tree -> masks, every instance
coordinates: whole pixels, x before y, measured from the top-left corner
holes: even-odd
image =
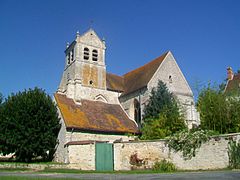
[[[166,84],[159,80],[157,88],[153,88],[150,95],[149,102],[144,109],[144,122],[142,130],[142,139],[158,139],[163,138],[172,134],[178,131],[186,128],[186,127],[183,116],[181,115],[179,106],[177,101],[167,88]]]
[[[38,88],[34,88],[36,89],[31,89],[20,92],[13,94],[6,99],[2,106],[2,111],[0,121],[0,151],[5,155],[10,153],[14,153],[17,161],[26,162],[31,162],[35,157],[40,157],[44,160],[51,160],[55,151],[57,141],[57,137],[60,127],[57,109],[50,96],[48,95],[42,90]]]
[[[203,89],[200,94],[198,99],[197,106],[199,113],[200,111],[201,127],[204,129],[210,130],[217,131],[222,134],[223,133],[230,133],[239,132],[240,128],[240,103],[239,99],[233,96],[229,96],[228,94],[222,92],[222,90],[217,88],[212,87],[209,83],[208,87]]]

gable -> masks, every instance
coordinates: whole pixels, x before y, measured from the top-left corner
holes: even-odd
[[[79,40],[81,44],[82,43],[86,45],[98,47],[104,48],[105,45],[104,44],[100,39],[94,30],[91,29],[85,33],[81,36],[80,36]]]
[[[93,101],[81,99],[81,105],[77,105],[72,99],[68,98],[64,95],[56,93],[54,96],[66,126],[66,128],[72,128],[84,131],[89,131],[107,133],[123,133],[121,134],[130,133],[138,133],[138,128],[134,121],[128,118],[128,117],[119,104],[110,104],[98,101]]]
[[[176,61],[173,56],[171,52],[170,53],[169,51],[164,60],[158,68],[154,75],[151,79],[148,84],[148,89],[150,89],[157,86],[159,80],[163,81],[167,86],[169,90],[175,94],[180,95],[189,96],[193,96],[193,95],[192,91],[185,78]]]
[[[122,92],[121,97],[131,93],[148,86],[148,89],[150,89],[157,86],[159,80],[160,80],[167,84],[170,91],[182,95],[193,96],[192,91],[187,82],[183,74],[173,56],[171,52],[167,52],[150,62],[134,70],[127,73],[122,76],[118,76],[113,74],[107,74],[107,89],[115,91]],[[171,76],[172,82],[169,82],[169,76]]]

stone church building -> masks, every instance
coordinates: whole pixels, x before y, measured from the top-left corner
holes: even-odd
[[[138,134],[140,125],[141,125],[144,106],[148,103],[149,96],[152,88],[157,86],[158,81],[162,80],[178,99],[184,111],[187,125],[190,129],[193,124],[199,125],[199,117],[194,105],[193,93],[171,52],[167,52],[146,64],[121,76],[109,73],[107,73],[105,61],[105,52],[106,48],[105,41],[100,39],[94,30],[90,29],[85,33],[81,35],[77,32],[76,39],[65,49],[65,65],[61,81],[58,89],[54,96],[54,98],[58,108],[62,126],[59,135],[59,144],[57,148],[55,160],[59,162],[63,162],[67,163],[76,161],[76,156],[72,156],[71,152],[76,151],[76,147],[82,148],[78,145],[93,144],[97,142],[102,142],[127,141],[134,139],[126,134]],[[90,152],[85,156],[91,156],[90,150],[85,148],[81,151]]]

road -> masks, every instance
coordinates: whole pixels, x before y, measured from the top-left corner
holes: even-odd
[[[152,174],[102,174],[98,173],[84,174],[72,174],[50,173],[44,173],[46,174],[40,173],[18,172],[0,172],[0,178],[1,180],[1,176],[14,176],[35,177],[40,177],[44,179],[45,177],[64,178],[82,179],[87,180],[140,180],[157,180],[161,179],[168,180],[240,180],[240,171],[210,171],[208,172],[184,172],[174,173],[168,174],[170,173]]]

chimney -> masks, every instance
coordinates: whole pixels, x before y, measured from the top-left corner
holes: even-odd
[[[234,74],[231,67],[228,67],[227,70],[227,80],[232,80],[234,76]]]

